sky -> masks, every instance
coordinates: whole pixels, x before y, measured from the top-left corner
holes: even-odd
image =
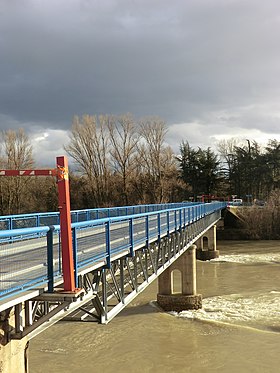
[[[44,0],[0,0],[0,130],[23,128],[31,140],[37,165],[55,165],[55,157],[66,154],[62,146],[70,141],[68,137],[74,115],[122,114],[131,113],[137,118],[148,116],[159,116],[164,119],[168,128],[166,142],[177,153],[182,141],[188,141],[192,147],[213,147],[222,139],[237,137],[265,143],[270,139],[280,139],[280,0]]]

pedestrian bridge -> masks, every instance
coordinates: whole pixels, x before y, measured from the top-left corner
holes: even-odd
[[[91,319],[106,323],[119,313],[127,304],[170,266],[195,243],[202,242],[201,238],[217,223],[221,216],[221,210],[226,207],[226,203],[220,202],[210,203],[186,203],[130,206],[126,207],[71,211],[75,284],[76,288],[74,292],[64,290],[63,281],[59,217],[59,213],[51,213],[5,216],[0,217],[0,252],[1,260],[0,283],[0,312],[2,319],[7,321],[8,325],[2,324],[7,341],[13,339],[31,338],[54,323],[64,318],[75,320]]]

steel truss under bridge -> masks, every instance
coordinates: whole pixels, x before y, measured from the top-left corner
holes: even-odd
[[[30,294],[26,298],[22,297],[22,304],[18,304],[6,311],[14,314],[14,327],[9,334],[9,338],[19,339],[28,334],[31,339],[43,330],[62,319],[98,321],[105,324],[111,320],[183,253],[199,238],[220,219],[222,211],[218,210],[180,229],[153,241],[135,251],[133,256],[128,255],[111,258],[111,264],[108,269],[105,265],[98,268],[94,266],[82,269],[78,276],[78,283],[80,290],[74,294],[63,292],[49,293],[36,294],[32,300]]]

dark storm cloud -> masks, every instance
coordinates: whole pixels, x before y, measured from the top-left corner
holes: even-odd
[[[20,126],[32,130],[41,127],[57,129],[69,129],[73,114],[119,113],[130,112],[137,116],[161,115],[170,125],[176,123],[189,123],[198,122],[203,126],[215,125],[220,132],[233,126],[251,129],[256,128],[273,132],[279,120],[279,95],[280,65],[279,61],[280,5],[278,1],[199,0],[187,1],[148,0],[36,1],[16,1],[0,0],[0,112],[1,128],[16,128]]]

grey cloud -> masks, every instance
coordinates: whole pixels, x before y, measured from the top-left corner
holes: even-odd
[[[54,1],[42,2],[24,0],[24,4],[19,1],[3,1],[0,7],[0,47],[1,51],[0,88],[0,99],[1,127],[16,126],[42,127],[68,129],[73,115],[87,113],[116,113],[130,112],[138,117],[146,115],[160,115],[169,123],[190,123],[196,121],[204,125],[235,126],[247,128],[267,128],[272,132],[278,120],[279,108],[277,104],[279,97],[279,45],[280,25],[278,16],[280,8],[279,2],[271,0],[264,2],[238,0],[186,1],[143,0],[139,1],[118,0],[94,1]],[[224,113],[224,119],[220,120],[217,113]],[[265,108],[274,112],[261,111]]]

